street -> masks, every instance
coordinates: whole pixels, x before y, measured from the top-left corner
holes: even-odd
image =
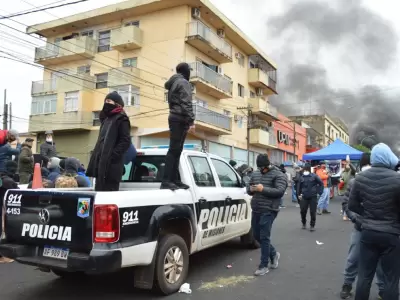
[[[191,284],[192,295],[176,294],[164,298],[171,299],[217,299],[221,300],[228,299],[280,299],[301,300],[340,299],[339,294],[343,279],[342,275],[352,224],[341,220],[340,211],[340,199],[333,200],[330,206],[331,215],[317,216],[316,232],[301,229],[299,210],[289,201],[290,191],[284,200],[288,208],[282,209],[274,225],[272,239],[274,245],[281,254],[279,268],[260,278],[254,278],[252,274],[259,261],[259,250],[247,250],[242,248],[237,240],[192,256],[190,263],[190,273],[187,282]],[[0,265],[0,299],[9,300],[27,300],[74,299],[78,300],[99,299],[123,300],[128,299],[156,299],[160,297],[149,291],[140,291],[133,289],[131,272],[127,271],[117,275],[102,277],[94,277],[89,280],[74,282],[63,282],[51,273],[45,273],[15,263]],[[371,299],[376,299],[376,287],[372,286]],[[316,241],[324,243],[323,245],[317,245]]]

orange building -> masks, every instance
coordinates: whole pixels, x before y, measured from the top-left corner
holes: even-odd
[[[282,163],[286,161],[297,161],[301,159],[304,153],[306,153],[307,138],[306,129],[284,116],[285,115],[278,114],[278,118],[281,120],[274,123],[274,132],[277,138],[277,149],[273,149],[269,151],[270,160],[274,163]],[[295,137],[296,143],[294,140]]]

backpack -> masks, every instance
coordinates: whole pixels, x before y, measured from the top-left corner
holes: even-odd
[[[55,182],[55,188],[78,188],[78,184],[75,175],[74,177],[66,175],[60,175],[62,176],[58,176]]]

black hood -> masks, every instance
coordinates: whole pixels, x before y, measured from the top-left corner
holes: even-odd
[[[74,158],[68,158],[66,159],[65,160],[65,173],[70,174],[77,174],[80,166],[80,163],[78,159]]]
[[[179,63],[176,68],[176,72],[177,74],[181,74],[185,79],[189,81],[190,77],[190,75],[191,67],[186,63]]]

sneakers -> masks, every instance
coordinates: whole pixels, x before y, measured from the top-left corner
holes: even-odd
[[[340,293],[341,300],[342,299],[347,299],[351,297],[352,296],[351,289],[352,291],[352,286],[350,285],[344,284],[342,287],[342,289]]]
[[[302,224],[302,229],[305,230],[306,228],[306,224]]]
[[[315,226],[311,226],[310,228],[310,232],[314,232],[315,230]]]
[[[264,268],[260,268],[255,271],[254,275],[257,276],[262,276],[268,273],[269,271],[269,269],[265,267]]]
[[[317,208],[317,213],[318,215],[322,215],[321,209],[319,208]]]
[[[180,189],[189,189],[190,187],[191,186],[187,185],[180,181],[174,182],[174,184]]]
[[[281,209],[286,208],[286,206],[285,205],[281,205],[280,208]]]
[[[331,212],[326,209],[323,209],[322,212],[322,214],[331,214]]]
[[[270,268],[273,269],[277,269],[279,264],[280,254],[279,252],[276,252],[276,254],[274,258],[271,262]]]

